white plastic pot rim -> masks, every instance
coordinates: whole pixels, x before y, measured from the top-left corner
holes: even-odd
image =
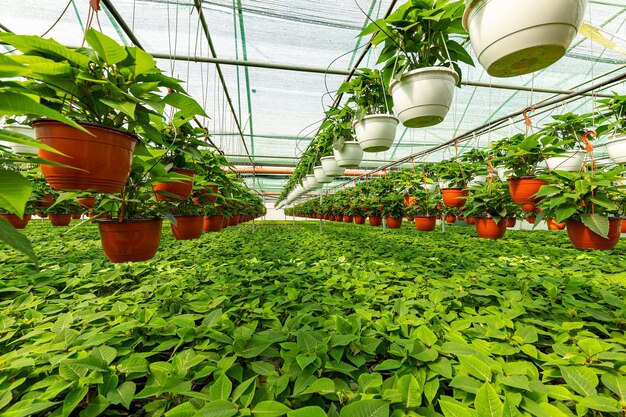
[[[364,120],[383,119],[391,120],[395,121],[396,125],[400,124],[400,120],[395,116],[390,114],[371,114],[363,117],[362,119],[353,121],[352,126],[354,127],[359,123],[363,122]]]
[[[619,142],[626,141],[626,133],[621,133],[623,134],[616,135],[611,139],[605,142],[603,145],[608,145]]]
[[[406,79],[412,77],[426,74],[430,72],[435,73],[437,72],[446,73],[452,76],[456,85],[459,81],[459,76],[452,68],[445,66],[435,66],[433,67],[428,67],[415,69],[410,71],[406,73],[401,76],[400,80],[394,79],[390,82],[389,87],[389,92],[391,92],[396,85],[402,82],[406,82]]]

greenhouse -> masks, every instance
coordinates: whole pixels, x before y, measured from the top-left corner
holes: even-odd
[[[140,416],[153,417],[626,417],[626,0],[231,0],[0,0],[0,395],[0,417]]]

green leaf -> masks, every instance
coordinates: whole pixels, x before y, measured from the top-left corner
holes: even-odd
[[[60,363],[59,370],[59,375],[64,379],[70,381],[77,381],[81,378],[87,375],[88,371],[87,367],[79,363],[66,360]]]
[[[167,412],[165,414],[166,417],[191,417],[195,416],[199,414],[197,409],[189,402],[185,402],[171,409]]]
[[[89,134],[85,129],[72,120],[60,113],[34,100],[29,96],[8,92],[3,92],[0,96],[0,116],[33,115],[37,115],[41,117],[46,117],[69,125]]]
[[[95,417],[101,414],[108,407],[109,403],[104,396],[98,394],[98,396],[90,400],[86,408],[79,413],[80,417]]]
[[[580,405],[594,410],[611,413],[618,413],[622,410],[618,401],[614,399],[598,395],[592,395],[587,397],[582,398],[578,403]]]
[[[386,401],[380,400],[360,400],[349,404],[343,408],[340,413],[340,417],[389,417],[389,405]]]
[[[469,374],[483,381],[491,382],[492,375],[490,367],[486,363],[474,356],[458,355],[459,360],[460,364],[465,371]]]
[[[85,396],[89,390],[89,387],[85,386],[83,387],[74,389],[67,393],[64,399],[62,409],[62,417],[68,417],[77,406],[82,400]]]
[[[115,348],[108,346],[98,346],[93,349],[90,355],[96,358],[103,360],[107,365],[111,364],[117,355],[117,351]]]
[[[178,93],[170,93],[163,99],[164,103],[181,110],[186,116],[193,116],[197,115],[200,116],[209,117],[207,115],[200,105],[192,98],[188,96]]]
[[[209,417],[230,417],[235,416],[238,412],[238,410],[234,404],[228,401],[224,400],[215,400],[206,404],[204,407],[197,411],[198,416]]]
[[[402,400],[405,404],[406,408],[410,408],[419,407],[422,402],[422,396],[423,388],[418,381],[413,375],[405,375],[398,380],[397,385],[397,389],[399,390]]]
[[[131,403],[134,398],[136,387],[135,383],[131,381],[127,381],[122,384],[113,390],[107,393],[106,398],[111,404],[119,404],[123,405],[127,409],[129,409]]]
[[[622,375],[615,375],[606,373],[601,378],[602,382],[607,388],[618,396],[622,402],[626,402],[626,376]]]
[[[1,417],[24,417],[35,414],[40,413],[60,403],[57,402],[38,402],[34,399],[28,399],[30,400],[25,400],[14,403],[12,406],[0,414]]]
[[[287,412],[287,417],[328,417],[325,411],[318,406],[308,406],[295,410],[291,410]]]
[[[448,397],[443,397],[439,404],[443,413],[445,417],[477,417],[477,413],[473,410],[453,399]]]
[[[32,247],[30,240],[16,229],[7,221],[3,218],[0,217],[0,241],[4,242],[16,250],[24,254],[36,264],[38,263],[37,257]]]
[[[124,60],[128,55],[125,48],[109,37],[91,28],[85,32],[85,39],[90,46],[103,58],[108,65],[114,65]]]
[[[487,381],[481,388],[476,395],[475,402],[475,408],[478,414],[482,417],[503,417],[504,408],[503,404],[493,386]]]
[[[19,173],[5,170],[0,170],[0,208],[15,214],[21,218],[23,217],[26,203],[30,196],[32,190],[31,183]]]
[[[335,384],[332,379],[326,378],[319,378],[309,386],[300,394],[309,394],[314,393],[327,394],[335,392]]]
[[[229,378],[225,375],[221,375],[209,388],[209,393],[212,400],[224,400],[228,399],[232,391],[232,383]]]
[[[585,396],[597,395],[596,388],[599,382],[597,375],[591,369],[581,366],[572,367],[574,366],[561,366],[559,368],[564,379],[570,388],[572,389],[580,395]]]
[[[609,231],[610,225],[608,217],[604,215],[598,213],[594,214],[584,213],[581,216],[581,220],[585,226],[586,226],[592,231],[602,237],[608,238]]]
[[[252,416],[269,417],[276,417],[284,415],[290,410],[286,405],[275,401],[262,401],[255,406],[252,410]]]

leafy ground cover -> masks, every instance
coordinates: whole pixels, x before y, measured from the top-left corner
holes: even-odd
[[[144,263],[112,265],[103,256],[95,227],[84,227],[62,235],[60,230],[33,221],[26,231],[41,259],[39,271],[21,255],[1,246],[0,259],[0,417],[124,415],[182,417],[192,416],[385,417],[390,416],[501,417],[626,416],[626,242],[609,252],[582,252],[572,249],[565,233],[556,232],[510,232],[500,241],[479,240],[470,228],[449,228],[447,233],[419,234],[410,227],[385,232],[366,226],[327,224],[321,236],[316,222],[264,223],[254,233],[248,224],[188,242],[175,241],[167,229],[157,258]]]

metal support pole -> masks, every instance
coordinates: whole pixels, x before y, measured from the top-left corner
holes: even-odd
[[[110,0],[102,0],[102,2],[107,9],[120,26],[124,32],[133,43],[136,46],[142,49],[144,49],[132,30],[121,16]]]

